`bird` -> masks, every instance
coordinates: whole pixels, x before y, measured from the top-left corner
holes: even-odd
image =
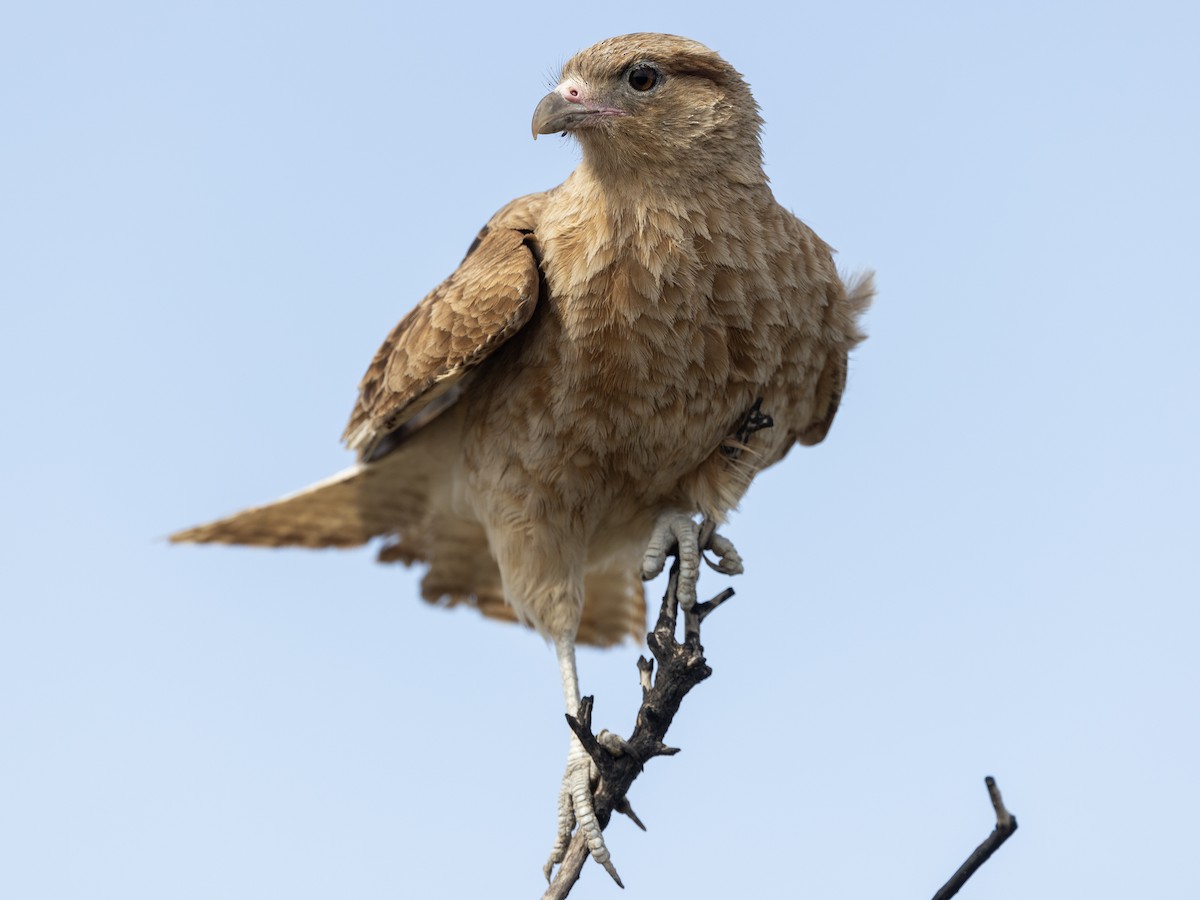
[[[678,597],[685,608],[695,603],[696,559],[711,548],[727,573],[741,571],[741,556],[728,539],[708,526],[723,526],[757,473],[782,459],[794,445],[817,445],[828,433],[846,385],[849,353],[863,338],[860,321],[874,294],[873,273],[842,277],[829,244],[775,199],[763,168],[760,113],[746,80],[717,53],[697,41],[669,34],[635,33],[603,40],[571,57],[532,115],[532,135],[569,134],[581,148],[580,164],[559,186],[508,202],[481,228],[457,269],[398,322],[368,366],[343,437],[358,462],[325,480],[274,502],[171,535],[173,542],[345,548],[378,540],[380,561],[423,565],[422,598],[535,627],[555,649],[568,716],[581,704],[575,645],[609,645],[645,635],[644,581],[661,572],[667,552],[676,547],[682,566]],[[572,734],[559,797],[555,841],[544,873],[549,878],[578,826],[594,859],[620,883],[593,809],[588,756]],[[773,425],[747,438],[746,416],[761,409]]]

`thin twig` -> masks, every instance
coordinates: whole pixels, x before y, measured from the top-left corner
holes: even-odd
[[[946,883],[934,896],[933,900],[947,900],[955,895],[967,881],[1017,829],[1017,820],[1005,807],[999,790],[993,777],[987,775],[985,782],[996,816],[997,822],[993,831],[975,850]]]

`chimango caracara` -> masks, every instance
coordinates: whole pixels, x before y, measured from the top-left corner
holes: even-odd
[[[575,713],[580,699],[574,649],[577,642],[608,645],[646,630],[642,580],[661,570],[665,549],[678,541],[684,566],[681,602],[694,602],[699,519],[722,523],[758,471],[780,460],[794,444],[820,443],[832,423],[846,379],[848,352],[862,337],[856,322],[873,295],[869,277],[848,286],[838,275],[829,246],[775,200],[762,170],[757,106],[741,76],[717,54],[691,40],[661,34],[634,34],[603,41],[575,55],[533,114],[533,134],[571,133],[582,147],[582,163],[559,187],[512,201],[483,226],[458,269],[411,311],[389,335],[366,371],[344,438],[360,461],[338,475],[274,503],[176,534],[172,540],[273,546],[344,547],[381,539],[380,560],[427,564],[421,592],[428,601],[474,606],[486,615],[528,623],[555,644],[568,713]],[[584,829],[593,857],[612,871],[589,791],[589,759],[573,736],[559,800],[558,835],[546,874],[560,860],[576,822]],[[774,423],[743,446],[736,433],[758,399]],[[740,560],[729,542],[717,535],[710,543],[727,571],[740,571]]]

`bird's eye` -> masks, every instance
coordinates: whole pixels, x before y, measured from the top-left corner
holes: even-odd
[[[653,68],[649,66],[639,66],[632,69],[629,73],[628,80],[631,87],[635,90],[641,92],[645,92],[650,90],[657,84],[659,77],[659,73]]]

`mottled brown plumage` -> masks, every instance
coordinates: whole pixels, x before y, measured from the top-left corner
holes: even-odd
[[[845,384],[848,352],[862,337],[856,321],[872,296],[869,277],[847,288],[835,269],[831,250],[812,230],[775,202],[762,170],[757,107],[739,73],[701,44],[668,35],[638,34],[607,40],[575,56],[535,114],[534,132],[571,131],[583,147],[583,162],[561,186],[510,203],[488,222],[457,271],[398,324],[370,365],[345,436],[361,463],[339,476],[284,500],[174,535],[174,540],[271,545],[347,546],[382,537],[381,560],[429,564],[421,590],[428,600],[472,604],[490,616],[524,619],[560,644],[575,639],[604,645],[645,629],[639,565],[656,520],[674,511],[723,521],[759,470],[781,459],[794,443],[819,443],[829,430]],[[776,425],[755,435],[746,453],[723,453],[747,410],[758,397]]]

